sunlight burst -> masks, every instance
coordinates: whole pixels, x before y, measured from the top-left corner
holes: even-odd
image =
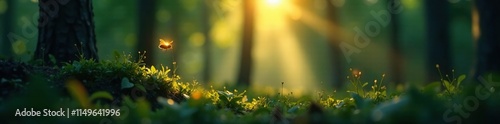
[[[319,82],[316,79],[306,53],[303,49],[300,39],[295,35],[289,19],[299,20],[302,15],[301,9],[299,7],[295,7],[291,1],[277,0],[261,0],[256,7],[256,14],[260,17],[256,19],[255,34],[254,54],[255,64],[254,68],[255,72],[253,76],[254,79],[252,84],[255,88],[270,87],[279,88],[281,83],[272,83],[275,82],[286,82],[285,91],[290,91],[297,95],[309,93],[317,88],[313,82]]]
[[[270,6],[279,6],[282,2],[282,0],[266,0],[266,3]]]

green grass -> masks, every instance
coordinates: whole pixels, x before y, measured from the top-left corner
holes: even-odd
[[[0,83],[2,90],[9,92],[1,96],[0,109],[0,117],[12,118],[4,122],[9,123],[27,123],[38,122],[61,123],[98,123],[102,122],[125,123],[430,123],[461,122],[476,123],[495,122],[500,101],[499,93],[494,92],[495,87],[486,87],[480,83],[462,83],[466,75],[457,76],[442,76],[443,80],[422,87],[416,86],[407,86],[403,92],[389,92],[384,81],[385,74],[378,79],[363,80],[361,72],[348,76],[350,83],[347,87],[347,91],[318,91],[314,94],[296,97],[291,93],[283,93],[282,89],[275,95],[256,96],[257,92],[224,88],[216,88],[200,85],[195,81],[181,82],[179,76],[172,72],[170,68],[164,66],[158,67],[147,67],[142,64],[143,54],[138,60],[133,61],[131,55],[115,54],[115,59],[97,62],[93,60],[82,60],[68,63],[61,67],[53,67],[47,71],[35,64],[20,64],[19,67],[34,68],[24,70],[21,76],[3,76]],[[16,109],[33,108],[37,110],[65,108],[75,109],[79,108],[92,109],[110,108],[115,109],[120,109],[120,117],[14,117]],[[496,86],[498,76],[490,75],[484,78],[492,86]],[[464,116],[456,110],[458,105],[469,116]],[[282,82],[282,86],[287,85],[286,81]]]

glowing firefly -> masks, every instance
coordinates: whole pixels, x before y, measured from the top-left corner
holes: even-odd
[[[159,46],[160,49],[165,51],[173,48],[173,41],[167,42],[162,39],[158,39],[160,40],[158,48]]]

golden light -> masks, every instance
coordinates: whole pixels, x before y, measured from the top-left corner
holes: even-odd
[[[158,47],[162,50],[164,50],[165,51],[173,48],[173,41],[167,42],[165,40],[161,39],[158,40],[160,40],[159,45]]]
[[[200,91],[196,91],[191,93],[191,97],[195,100],[197,100],[201,98],[202,97],[202,93]]]
[[[306,91],[313,91],[318,88],[311,83],[303,83],[306,82],[319,82],[314,78],[313,71],[310,66],[307,56],[302,48],[300,39],[296,35],[292,28],[293,23],[289,19],[299,20],[303,17],[300,7],[296,7],[291,0],[258,0],[255,12],[258,17],[255,21],[255,31],[254,58],[255,64],[254,68],[255,72],[253,76],[253,88],[272,87],[276,88],[281,87],[280,83],[272,83],[275,82],[285,82],[287,83],[285,90],[293,91],[294,95],[299,95],[302,93],[309,93]],[[270,60],[277,60],[275,61],[268,61]]]
[[[474,41],[478,41],[479,38],[481,34],[479,22],[479,14],[477,8],[474,6],[472,9],[472,32],[474,40]]]
[[[282,0],[266,0],[266,3],[270,6],[279,6],[282,2]]]
[[[169,105],[174,105],[175,103],[175,101],[171,99],[168,99],[167,102]]]

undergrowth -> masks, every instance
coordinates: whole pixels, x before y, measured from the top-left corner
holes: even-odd
[[[347,96],[339,95],[335,90],[327,88],[314,95],[294,96],[293,92],[283,93],[283,87],[288,83],[282,82],[281,92],[274,95],[255,96],[254,93],[243,90],[228,89],[225,87],[220,89],[201,85],[196,81],[183,82],[178,75],[172,72],[172,68],[164,66],[147,66],[143,65],[144,53],[135,62],[130,55],[116,53],[114,60],[98,61],[84,59],[65,64],[61,67],[54,67],[52,73],[38,74],[34,72],[23,73],[22,77],[2,77],[1,85],[10,88],[14,87],[18,90],[9,90],[8,95],[2,95],[2,101],[0,105],[0,116],[13,118],[5,121],[9,123],[26,123],[37,122],[60,123],[175,123],[433,123],[458,122],[458,120],[447,120],[447,117],[459,118],[461,122],[470,122],[475,123],[490,122],[500,108],[496,105],[500,103],[499,94],[485,86],[487,90],[481,90],[479,83],[463,83],[465,75],[457,76],[442,76],[442,81],[431,83],[424,87],[410,86],[402,93],[389,93],[386,86],[389,82],[384,81],[387,75],[383,74],[379,79],[362,79],[362,72],[355,72],[351,69],[352,75],[347,77],[349,82]],[[42,117],[38,118],[18,117],[13,116],[16,109],[33,108],[37,109],[52,108],[89,108],[93,109],[104,108],[120,109],[122,113],[119,117],[73,117],[69,118],[55,117]],[[488,98],[470,102],[471,97],[478,95],[478,86],[482,95],[488,94]],[[465,117],[456,111],[457,106],[467,107],[467,111],[470,116]],[[486,80],[495,84],[496,76],[489,76]],[[476,104],[480,107],[469,110],[471,104]],[[446,115],[447,110],[452,110],[453,115]]]

